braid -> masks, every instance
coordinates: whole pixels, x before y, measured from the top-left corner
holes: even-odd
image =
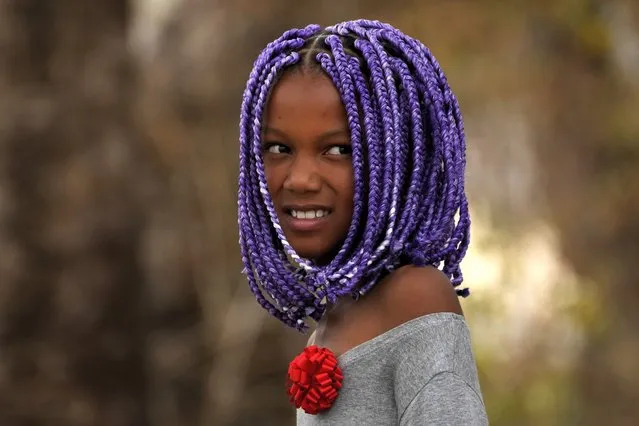
[[[465,159],[465,137],[459,105],[437,61],[425,46],[387,24],[376,21],[358,20],[345,22],[323,29],[316,25],[288,31],[267,46],[257,58],[246,85],[240,115],[240,161],[238,203],[238,218],[241,254],[250,288],[262,307],[285,324],[302,330],[306,328],[306,317],[320,320],[328,304],[343,296],[358,297],[371,289],[383,275],[403,264],[431,265],[442,269],[456,289],[463,281],[460,265],[469,245],[470,216],[464,187]],[[328,265],[320,266],[298,255],[285,237],[268,191],[262,157],[261,138],[264,110],[271,91],[283,73],[294,69],[322,72],[332,80],[343,102],[351,136],[354,179],[353,217],[343,243]],[[468,296],[468,289],[457,289],[459,295]]]

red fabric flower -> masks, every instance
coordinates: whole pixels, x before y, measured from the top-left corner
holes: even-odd
[[[289,365],[288,374],[287,393],[290,397],[290,401],[298,408],[302,408],[307,414],[316,414],[330,408],[338,396],[338,392],[342,385],[343,376],[333,352],[325,348],[319,348],[314,345],[305,348]]]

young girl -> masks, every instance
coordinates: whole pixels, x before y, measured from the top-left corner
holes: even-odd
[[[385,23],[357,19],[322,29],[314,25],[286,32],[261,52],[248,79],[243,99],[240,128],[239,219],[241,253],[250,287],[262,307],[285,324],[305,332],[309,318],[317,324],[307,347],[289,366],[288,395],[298,410],[298,424],[383,425],[487,425],[469,334],[457,296],[468,296],[468,290],[459,288],[463,278],[459,266],[469,244],[469,212],[464,189],[465,143],[460,109],[439,65],[425,46]]]

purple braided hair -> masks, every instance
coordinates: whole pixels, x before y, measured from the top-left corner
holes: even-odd
[[[329,304],[344,296],[359,297],[367,292],[386,274],[403,264],[430,265],[440,268],[458,289],[463,280],[460,265],[469,245],[470,216],[464,188],[465,158],[465,137],[459,105],[437,61],[425,46],[389,25],[378,21],[354,20],[322,29],[317,25],[290,30],[268,45],[257,58],[246,85],[240,114],[240,157],[238,215],[241,254],[250,288],[263,308],[284,323],[303,331],[308,317],[319,320]],[[261,146],[262,119],[269,94],[284,71],[296,67],[322,70],[334,83],[344,104],[351,135],[355,181],[353,217],[343,245],[328,266],[320,266],[297,255],[284,235],[267,188]],[[465,298],[470,292],[465,288],[456,291]]]

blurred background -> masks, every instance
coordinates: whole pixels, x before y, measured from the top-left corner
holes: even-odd
[[[639,2],[635,0],[439,1],[320,0],[307,2],[288,0],[0,0],[0,426],[76,426],[293,425],[294,414],[283,391],[287,365],[307,339],[267,316],[256,304],[240,272],[236,214],[239,103],[252,62],[264,45],[290,27],[362,17],[385,20],[427,44],[440,62],[461,102],[468,140],[468,187],[473,217],[471,250],[462,265],[473,295],[462,302],[472,331],[485,401],[492,425],[635,425],[639,416],[639,110]]]

